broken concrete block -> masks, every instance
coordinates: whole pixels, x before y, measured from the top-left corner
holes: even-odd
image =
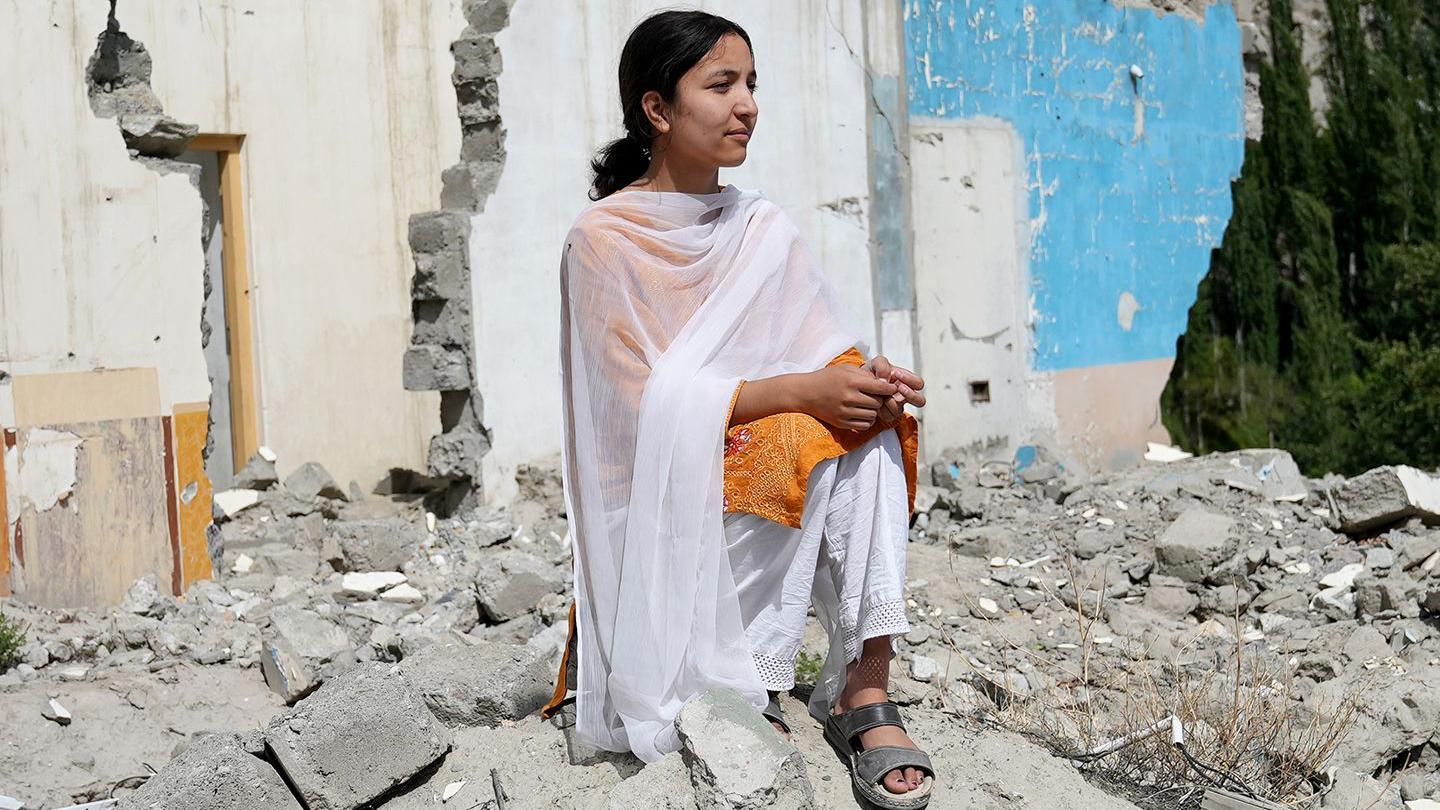
[[[383,601],[404,604],[417,604],[425,602],[425,597],[422,592],[407,583],[403,583],[386,590],[379,594],[379,599]]]
[[[306,462],[289,475],[284,482],[285,489],[299,498],[310,499],[318,496],[338,500],[348,500],[348,496],[337,484],[325,468],[317,462]]]
[[[411,295],[417,301],[460,298],[469,296],[469,237],[471,226],[469,215],[458,211],[434,211],[411,216],[409,223],[409,241],[415,264]]]
[[[1176,577],[1188,582],[1201,582],[1220,563],[1234,554],[1237,544],[1231,533],[1234,523],[1228,516],[1200,508],[1193,508],[1183,513],[1168,527],[1157,541],[1155,551],[1157,573]]]
[[[490,450],[490,440],[484,433],[467,431],[453,431],[435,435],[431,438],[427,454],[427,469],[430,475],[437,477],[476,477],[480,468],[480,458]]]
[[[125,612],[142,616],[157,617],[164,614],[169,602],[168,598],[161,594],[156,575],[150,574],[134,581],[122,599],[120,609]]]
[[[299,655],[306,658],[328,660],[353,646],[347,633],[334,622],[311,611],[288,605],[275,607],[270,616],[272,630]]]
[[[1334,784],[1324,796],[1320,806],[1325,810],[1357,810],[1361,808],[1387,809],[1392,810],[1401,806],[1399,787],[1389,783],[1383,783],[1366,774],[1361,774],[1347,768],[1340,768],[1336,774]]]
[[[214,509],[219,513],[219,517],[229,519],[245,509],[255,505],[260,500],[260,492],[252,489],[237,488],[222,491],[214,494],[213,499]]]
[[[262,673],[266,684],[288,704],[293,704],[313,691],[318,684],[317,673],[313,671],[287,641],[281,637],[263,642],[260,655]]]
[[[146,157],[175,158],[184,153],[199,131],[198,125],[183,124],[164,114],[122,114],[117,117],[121,133],[127,147]]]
[[[432,345],[411,346],[403,356],[402,375],[404,389],[412,391],[437,390],[441,391],[466,390],[470,384],[469,362],[465,353],[457,348],[448,348]]]
[[[780,736],[743,695],[731,689],[717,689],[693,699],[683,707],[677,722],[684,761],[690,771],[697,805],[700,809],[780,807],[787,808],[815,808],[814,793],[799,751]]]
[[[647,765],[637,773],[615,785],[609,793],[607,806],[611,810],[635,810],[639,808],[653,808],[657,810],[696,810],[697,806],[688,771],[681,752],[672,752],[658,761]]]
[[[371,598],[383,591],[406,582],[407,578],[405,574],[394,571],[371,571],[369,572],[353,572],[344,574],[341,581],[342,594],[350,597],[361,598]]]
[[[279,482],[272,452],[270,459],[258,451],[247,463],[243,469],[236,475],[232,483],[232,487],[253,490],[266,490]]]
[[[397,571],[424,542],[426,533],[420,525],[398,518],[390,519],[345,521],[334,524],[332,530],[343,556],[345,569],[351,571]]]
[[[1144,597],[1143,603],[1145,607],[1163,615],[1178,619],[1188,616],[1200,606],[1200,598],[1189,591],[1185,586],[1185,582],[1178,578],[1157,574],[1153,574],[1149,581],[1150,586]]]
[[[1407,536],[1400,540],[1397,557],[1397,562],[1402,569],[1409,570],[1418,567],[1430,557],[1440,551],[1440,531],[1433,531],[1423,536]]]
[[[476,592],[481,611],[491,623],[504,622],[533,611],[544,596],[562,591],[566,583],[553,566],[530,554],[518,550],[502,549],[483,562],[476,579]]]
[[[360,665],[333,679],[287,712],[272,720],[265,730],[266,746],[309,810],[352,810],[373,801],[434,762],[449,750],[452,734],[432,714],[416,691],[400,675],[398,666],[386,664]]]
[[[117,806],[117,810],[267,810],[301,810],[302,806],[291,793],[280,776],[268,762],[247,752],[238,734],[207,734],[193,741],[173,760],[148,779],[135,793],[127,797]]]
[[[438,719],[450,726],[498,726],[502,720],[518,720],[537,710],[550,698],[553,673],[543,662],[541,652],[530,647],[488,642],[474,644],[438,642],[403,660],[400,670]]]
[[[1351,534],[1363,533],[1412,516],[1419,516],[1428,523],[1440,522],[1440,477],[1409,466],[1399,465],[1375,468],[1347,481],[1332,492],[1338,511],[1341,531]]]
[[[67,708],[54,698],[49,698],[46,703],[42,708],[41,713],[44,718],[63,726],[69,725],[74,718]]]

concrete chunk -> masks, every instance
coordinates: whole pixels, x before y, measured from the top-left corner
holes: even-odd
[[[398,667],[384,663],[357,667],[330,681],[286,713],[271,721],[265,730],[266,747],[310,810],[353,810],[377,799],[434,762],[449,750],[452,735],[426,707],[418,693],[400,676]]]
[[[333,524],[333,536],[342,552],[345,569],[349,571],[397,571],[425,539],[425,532],[422,526],[403,519],[386,519],[345,521]]]
[[[1440,522],[1440,477],[1409,466],[1398,465],[1374,468],[1342,484],[1333,493],[1339,515],[1341,530],[1350,534],[1363,533],[1412,516],[1419,516],[1428,523]]]
[[[534,610],[541,598],[549,594],[562,592],[565,585],[562,575],[557,575],[556,569],[541,559],[525,552],[507,549],[498,552],[484,562],[476,579],[477,595],[481,611],[493,623],[503,622],[521,616]]]
[[[691,700],[682,710],[677,722],[684,760],[690,770],[697,806],[702,810],[737,808],[815,808],[814,793],[799,751],[783,739],[749,702],[737,691],[719,688]]]
[[[301,806],[287,788],[280,776],[267,762],[246,752],[238,734],[213,734],[203,736],[189,744],[178,756],[148,780],[136,792],[118,803],[117,810],[252,810],[301,810]]]
[[[271,623],[276,634],[287,642],[299,656],[326,660],[354,646],[346,632],[336,624],[313,612],[286,605],[272,610]]]
[[[328,471],[317,462],[306,462],[285,478],[284,485],[286,490],[300,498],[309,499],[317,496],[339,500],[348,500],[348,496],[336,483]]]
[[[607,807],[611,810],[635,810],[639,808],[658,810],[696,810],[696,803],[687,770],[681,752],[673,752],[616,785],[609,791]]]
[[[498,726],[502,720],[519,720],[540,708],[550,697],[553,673],[542,659],[542,652],[531,647],[487,642],[472,645],[440,642],[401,662],[401,672],[438,719],[450,726]]]
[[[1221,562],[1235,553],[1237,543],[1231,536],[1233,521],[1228,516],[1196,507],[1181,514],[1165,531],[1156,543],[1156,573],[1175,577],[1188,582],[1200,582]]]
[[[288,704],[292,704],[311,692],[318,684],[315,673],[283,638],[266,641],[262,646],[260,658],[262,673],[266,684]]]

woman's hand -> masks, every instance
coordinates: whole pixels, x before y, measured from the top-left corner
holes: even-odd
[[[883,400],[877,418],[883,425],[890,426],[898,423],[903,413],[903,406],[908,403],[917,407],[923,407],[926,401],[925,397],[920,391],[924,386],[923,380],[911,371],[891,364],[886,357],[877,355],[861,367],[868,370],[878,379],[886,380],[896,385],[896,393]]]
[[[899,393],[899,387],[894,383],[879,378],[868,369],[846,364],[840,364],[797,376],[796,392],[801,411],[823,422],[842,429],[863,430],[870,428],[875,422],[883,403]]]

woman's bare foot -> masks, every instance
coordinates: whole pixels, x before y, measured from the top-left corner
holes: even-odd
[[[791,733],[787,731],[778,723],[771,720],[771,724],[780,735],[787,741],[792,741]]]
[[[861,657],[847,668],[846,686],[831,711],[837,714],[862,706],[883,702],[888,699],[889,663],[892,655],[889,637],[881,636],[866,640],[863,645]],[[858,734],[861,750],[882,746],[891,746],[918,749],[902,728],[886,724]],[[883,779],[884,787],[894,794],[902,794],[920,787],[924,784],[924,772],[912,767],[891,770]]]

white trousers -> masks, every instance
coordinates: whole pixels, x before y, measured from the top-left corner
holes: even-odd
[[[808,481],[801,528],[797,529],[742,512],[725,515],[726,544],[755,666],[768,690],[785,691],[794,686],[795,664],[811,603],[829,638],[829,651],[809,707],[820,718],[843,688],[846,664],[858,660],[864,640],[909,632],[903,592],[908,536],[908,497],[899,441],[894,431],[885,431],[849,453],[817,464]]]

